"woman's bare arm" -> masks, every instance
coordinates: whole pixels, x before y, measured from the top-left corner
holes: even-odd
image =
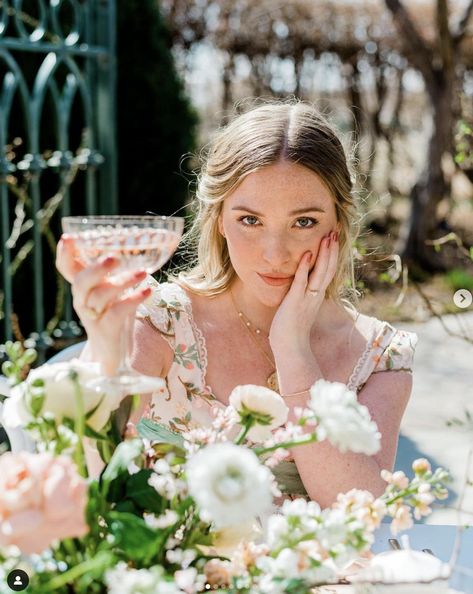
[[[299,451],[294,456],[306,488],[323,507],[329,505],[335,500],[338,493],[347,491],[353,488],[366,489],[378,497],[385,490],[386,484],[379,475],[382,469],[392,470],[396,453],[401,419],[410,395],[412,383],[411,373],[405,372],[386,372],[374,376],[367,383],[359,395],[359,401],[367,406],[382,436],[380,452],[372,456],[350,453],[343,454],[327,442],[313,445],[312,458],[308,457],[309,452]]]
[[[382,436],[380,452],[372,456],[350,453],[343,454],[328,442],[317,443],[293,449],[293,456],[303,483],[310,497],[324,507],[334,502],[338,493],[347,491],[353,488],[365,489],[377,496],[384,491],[386,484],[380,477],[380,471],[384,468],[391,470],[395,459],[401,420],[412,390],[412,373],[405,371],[387,371],[382,373],[372,374],[358,396],[359,402],[367,407]],[[290,357],[286,358],[286,364],[278,365],[278,373],[282,380],[286,379],[286,387],[283,393],[300,390],[300,375],[307,381],[306,386],[312,385],[318,379],[323,379],[319,366],[314,366],[314,357],[311,353],[304,361],[299,359],[298,370],[294,369],[294,359],[289,363]],[[306,406],[308,394],[298,396],[288,397],[286,402],[291,409],[290,420],[294,420],[293,408]],[[297,379],[297,386],[292,389],[289,382],[291,376]]]
[[[163,377],[167,375],[172,362],[173,352],[171,348],[155,329],[143,319],[136,319],[134,330],[134,348],[132,356],[132,365],[136,370],[149,375]],[[84,446],[89,476],[95,478],[99,476],[105,465],[92,439],[84,438]],[[138,423],[151,400],[151,394],[141,394],[139,405],[131,414],[130,419],[134,424]],[[86,344],[80,358],[86,361],[92,361],[91,353]]]

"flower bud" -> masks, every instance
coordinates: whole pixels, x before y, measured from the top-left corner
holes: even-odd
[[[414,461],[412,465],[412,468],[416,475],[423,475],[427,472],[431,470],[431,468],[430,464],[428,460],[424,458],[419,458]]]

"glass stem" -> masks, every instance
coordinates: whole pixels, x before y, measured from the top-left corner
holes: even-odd
[[[133,312],[126,317],[122,335],[121,336],[120,354],[121,353],[119,369],[117,371],[117,375],[128,375],[133,372],[131,364],[131,360],[133,347],[133,338],[134,316]]]

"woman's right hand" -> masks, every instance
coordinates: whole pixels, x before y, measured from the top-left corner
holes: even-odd
[[[87,333],[89,351],[93,360],[101,363],[103,372],[109,375],[114,374],[121,360],[121,352],[126,319],[135,312],[139,304],[149,296],[151,289],[147,287],[128,292],[124,296],[124,291],[140,283],[146,276],[145,270],[112,274],[118,266],[119,262],[118,258],[109,257],[88,267],[81,261],[73,238],[65,234],[61,238],[57,246],[56,261],[57,269],[71,285],[73,305]]]

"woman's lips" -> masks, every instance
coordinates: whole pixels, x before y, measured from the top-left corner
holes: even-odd
[[[293,276],[285,278],[273,278],[265,276],[262,275],[258,273],[258,274],[263,281],[268,284],[274,286],[279,286],[284,285],[289,283],[293,281]]]

